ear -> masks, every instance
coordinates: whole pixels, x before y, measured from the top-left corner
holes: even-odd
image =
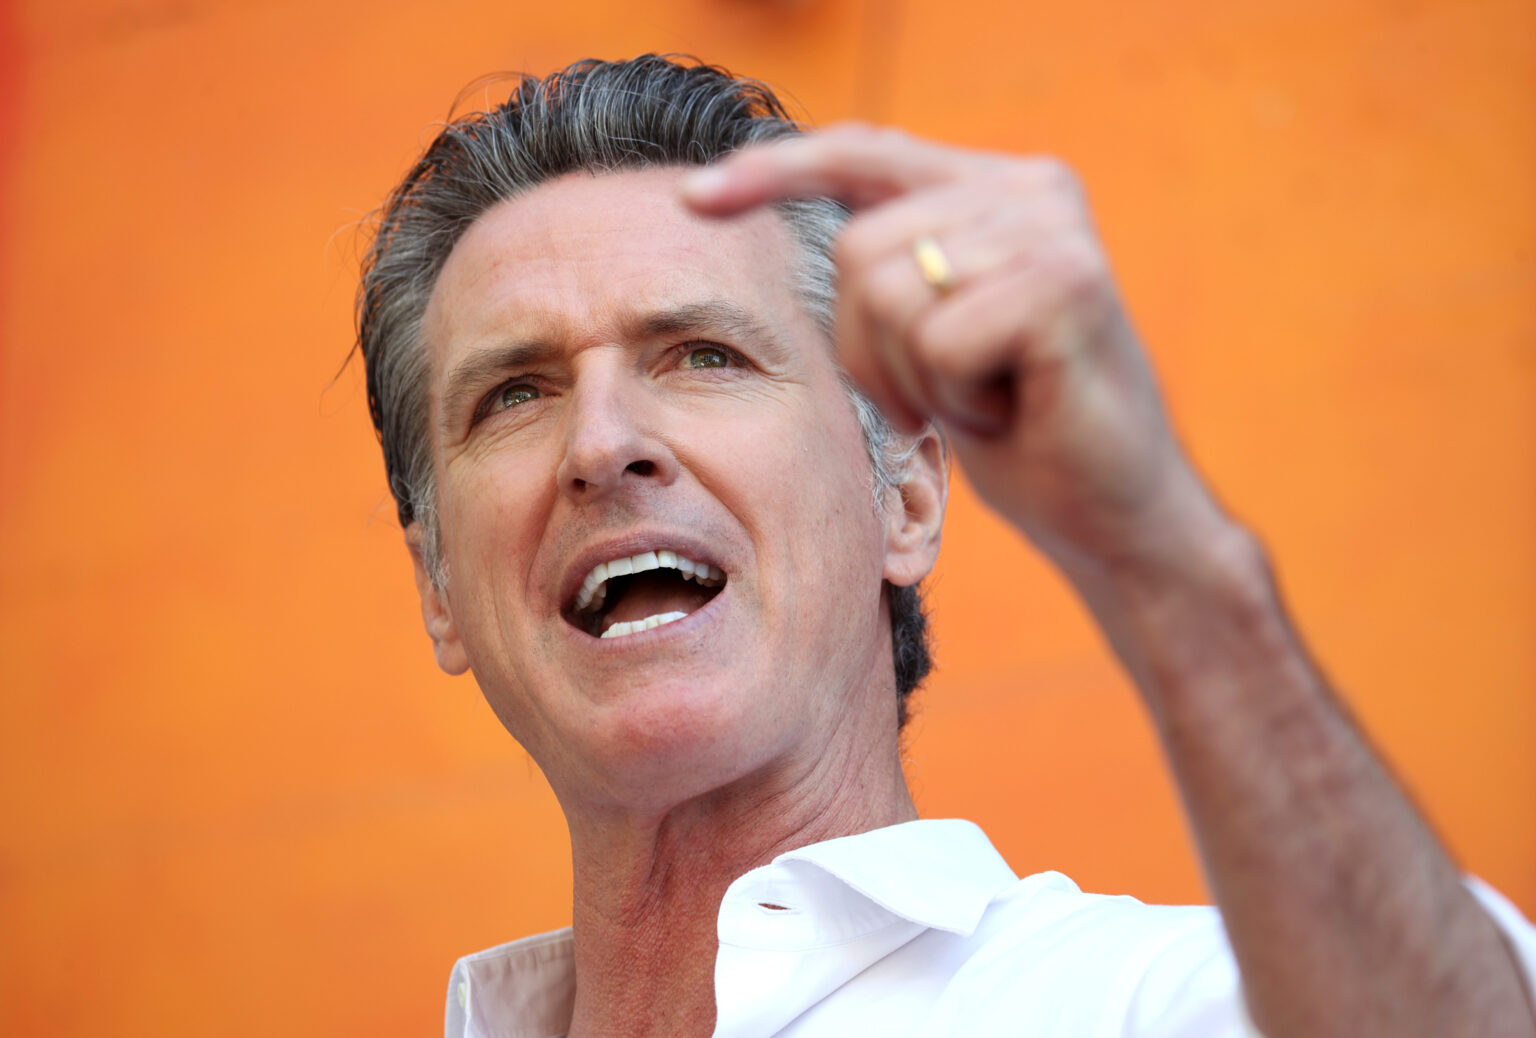
[[[453,622],[445,591],[434,585],[424,561],[423,546],[423,532],[419,522],[412,522],[405,530],[406,544],[412,560],[424,625],[433,645],[435,656],[439,667],[450,675],[459,676],[468,670],[468,661]]]
[[[896,489],[886,507],[886,554],[884,578],[893,584],[904,587],[915,584],[929,574],[937,559],[947,496],[947,453],[937,430],[931,423],[918,437],[904,480]]]

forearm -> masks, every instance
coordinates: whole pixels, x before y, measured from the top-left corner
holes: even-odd
[[[1536,1032],[1525,986],[1500,934],[1462,884],[1459,872],[1311,664],[1280,603],[1258,542],[1210,508],[1187,530],[1188,538],[1146,567],[1077,567],[1073,575],[1145,697],[1183,798],[1213,891],[1224,915],[1254,1020],[1268,1037],[1331,1035],[1530,1035]]]

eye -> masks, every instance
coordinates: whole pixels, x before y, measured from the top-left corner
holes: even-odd
[[[719,346],[701,345],[690,350],[683,359],[686,366],[696,369],[721,368],[730,366],[731,358],[729,352]]]
[[[497,402],[502,410],[510,409],[539,397],[541,394],[537,387],[524,383],[516,383],[505,386],[498,394]]]

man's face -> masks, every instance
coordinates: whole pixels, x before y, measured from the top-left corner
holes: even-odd
[[[726,223],[697,219],[675,200],[680,170],[666,169],[598,176],[572,174],[492,209],[465,234],[440,274],[427,314],[432,434],[446,591],[423,595],[442,666],[454,672],[471,666],[494,711],[543,768],[562,800],[651,811],[770,768],[807,768],[843,734],[894,718],[888,623],[881,605],[881,579],[891,573],[891,521],[872,508],[869,463],[833,357],[794,291],[795,248],[779,216],[766,210]],[[649,566],[652,552],[658,568],[622,577],[626,558]],[[709,568],[687,579],[687,563]]]

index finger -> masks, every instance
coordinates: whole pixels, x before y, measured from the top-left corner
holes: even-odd
[[[850,125],[740,150],[685,178],[680,189],[684,202],[700,214],[721,217],[735,215],[761,205],[792,198],[833,197],[856,209],[867,208],[909,192],[954,178],[960,159],[955,151],[925,142],[895,130]]]

